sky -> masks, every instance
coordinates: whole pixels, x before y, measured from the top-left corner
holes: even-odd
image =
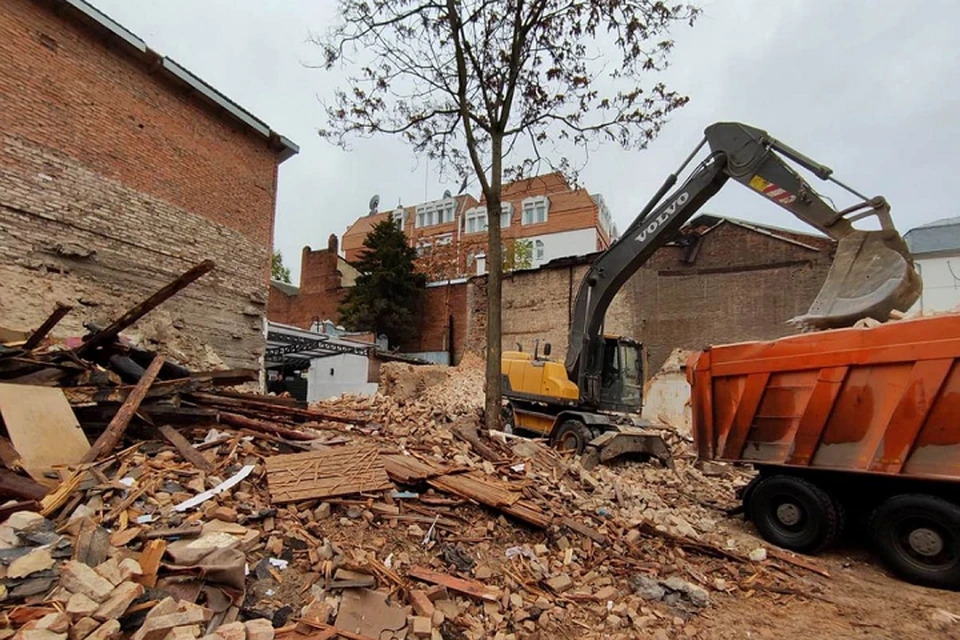
[[[960,62],[954,39],[955,25],[960,24],[960,3],[950,0],[776,0],[704,0],[703,14],[693,28],[679,27],[672,32],[676,43],[669,68],[661,76],[668,86],[690,97],[689,105],[673,113],[659,137],[644,151],[624,151],[612,144],[593,149],[579,177],[585,188],[603,195],[619,228],[626,228],[664,180],[699,142],[704,128],[712,122],[733,120],[753,124],[833,170],[835,177],[869,196],[884,195],[892,205],[894,219],[901,233],[920,224],[960,214],[949,186],[958,180],[960,135]],[[356,218],[366,214],[371,195],[379,194],[382,209],[440,198],[445,189],[458,190],[458,179],[439,180],[436,171],[399,140],[387,137],[355,141],[346,152],[319,138],[316,132],[324,123],[322,104],[345,79],[343,74],[310,67],[320,61],[319,49],[307,38],[325,32],[336,19],[336,2],[329,0],[89,0],[92,4],[146,41],[152,49],[171,57],[300,146],[300,154],[280,165],[274,239],[297,283],[302,247],[324,248],[331,232],[340,236]],[[809,229],[787,212],[731,181],[702,211],[796,229]],[[828,186],[821,189],[844,207],[855,201]],[[475,180],[467,190],[479,196]]]

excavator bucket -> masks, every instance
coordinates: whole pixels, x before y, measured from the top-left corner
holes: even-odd
[[[835,257],[823,286],[806,314],[793,318],[790,322],[819,329],[850,326],[860,319],[870,317],[880,321],[888,320],[892,311],[907,311],[918,299],[923,286],[914,268],[910,254],[902,237],[894,230],[866,231],[854,230],[839,240]]]

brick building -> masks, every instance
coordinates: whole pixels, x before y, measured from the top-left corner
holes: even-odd
[[[798,331],[785,321],[806,311],[819,291],[833,260],[834,243],[827,238],[706,215],[694,219],[683,237],[659,249],[649,261],[635,273],[617,295],[606,316],[605,332],[633,337],[645,342],[651,368],[658,369],[674,347],[696,349],[711,344],[782,337]],[[503,348],[513,348],[518,343],[531,350],[536,339],[552,343],[554,356],[562,361],[566,354],[569,322],[580,282],[595,255],[556,261],[537,270],[521,271],[506,275],[503,284]],[[480,350],[484,343],[485,278],[473,278],[467,295],[470,331],[465,349]]]
[[[0,20],[0,278],[5,283],[0,298],[0,317],[6,327],[35,328],[59,299],[79,307],[56,328],[58,333],[81,333],[84,319],[103,323],[202,259],[214,259],[218,268],[161,307],[134,328],[183,358],[194,361],[210,347],[229,366],[256,366],[264,348],[263,324],[270,264],[278,165],[298,151],[296,146],[178,64],[148,48],[142,40],[82,0],[4,0]]]
[[[507,184],[503,187],[501,225],[509,268],[534,268],[560,257],[586,254],[605,249],[616,236],[616,229],[609,210],[600,194],[591,194],[585,189],[571,187],[560,173],[552,173]],[[348,261],[355,261],[363,251],[363,239],[376,223],[391,218],[398,222],[421,256],[420,267],[434,281],[486,273],[487,215],[485,202],[468,195],[457,195],[388,212],[374,212],[357,220],[347,230],[343,238],[344,255]]]

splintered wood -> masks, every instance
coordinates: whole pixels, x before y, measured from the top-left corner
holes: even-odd
[[[271,501],[276,504],[389,489],[394,487],[387,476],[383,462],[376,448],[361,445],[344,447],[328,452],[313,452],[275,456],[265,459]]]

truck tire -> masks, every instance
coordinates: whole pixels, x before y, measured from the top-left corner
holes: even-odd
[[[588,427],[581,420],[573,419],[567,419],[558,426],[552,437],[553,446],[562,451],[574,451],[578,455],[583,453],[587,444],[596,437],[596,433]]]
[[[797,477],[782,475],[774,475],[760,480],[749,494],[749,504],[745,505],[747,512],[764,538],[775,545],[802,553],[814,553],[834,542],[840,533],[841,523],[836,504],[827,493],[815,484]]]
[[[940,588],[960,589],[960,507],[943,499],[923,494],[905,494],[891,497],[874,510],[869,522],[869,528],[878,552],[892,570],[906,580],[918,584]]]

